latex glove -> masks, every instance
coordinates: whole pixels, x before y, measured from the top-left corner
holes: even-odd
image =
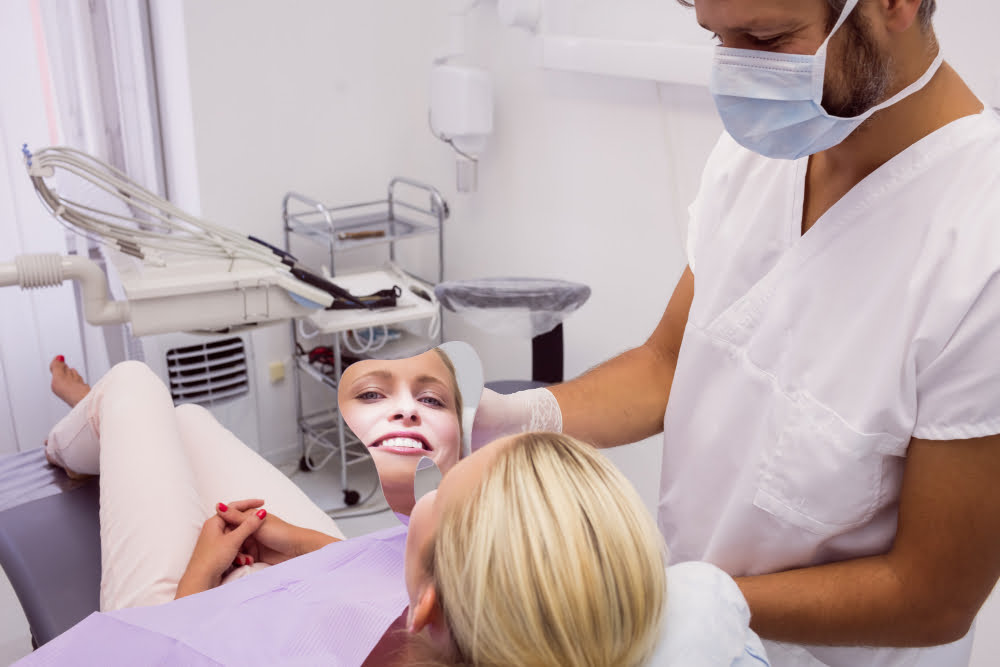
[[[218,515],[214,515],[205,521],[184,574],[179,582],[176,597],[181,597],[213,588],[219,585],[225,572],[231,567],[246,540],[262,527],[265,511],[261,509],[259,514],[248,512],[239,524],[231,527]]]
[[[315,550],[339,539],[322,533],[288,523],[272,513],[267,513],[263,520],[263,525],[248,538],[244,542],[237,557],[237,564],[252,564],[257,561],[274,565]],[[243,523],[263,501],[258,499],[247,499],[217,506],[218,516],[234,529]]]
[[[532,431],[562,432],[562,414],[557,401],[551,392],[544,388],[538,388],[505,395],[484,388],[476,413],[471,435],[472,450],[475,450],[503,436]]]

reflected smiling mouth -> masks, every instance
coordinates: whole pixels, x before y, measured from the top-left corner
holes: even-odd
[[[381,447],[394,449],[411,450],[433,451],[433,449],[422,435],[415,433],[398,432],[385,435],[373,442],[369,447],[372,448],[379,448]]]

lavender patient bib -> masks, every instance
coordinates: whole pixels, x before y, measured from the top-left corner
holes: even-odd
[[[17,663],[22,666],[80,664],[123,665],[152,664],[214,665],[219,664],[360,666],[395,619],[401,615],[408,605],[403,569],[406,528],[398,527],[328,545],[322,549],[218,588],[162,605],[92,614],[78,625]]]

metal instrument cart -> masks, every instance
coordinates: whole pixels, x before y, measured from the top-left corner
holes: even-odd
[[[370,459],[362,443],[346,427],[337,405],[337,388],[343,369],[342,343],[358,338],[357,331],[368,331],[372,342],[377,328],[420,320],[438,322],[437,333],[422,340],[412,335],[358,355],[373,358],[399,358],[425,351],[441,342],[439,303],[434,295],[434,285],[444,279],[444,250],[442,224],[449,214],[448,205],[434,187],[398,176],[388,183],[387,199],[333,207],[295,192],[288,192],[283,199],[285,249],[291,253],[293,239],[302,237],[328,250],[330,274],[338,285],[358,296],[396,285],[402,288],[396,307],[373,310],[324,310],[292,324],[292,337],[296,362],[293,367],[298,434],[301,451],[300,468],[305,471],[322,468],[335,456],[339,456],[341,484],[347,507],[368,501],[378,488],[377,484],[364,498],[348,485],[348,468],[356,463]],[[437,234],[437,275],[428,279],[402,269],[396,262],[396,244],[420,236]],[[374,270],[338,273],[336,259],[339,253],[370,246],[386,246],[389,264]],[[320,368],[310,360],[309,354],[300,352],[300,341],[305,325],[312,329],[315,335],[332,336],[332,362]],[[330,399],[323,409],[306,414],[303,404],[302,377],[310,378],[325,389]],[[426,206],[413,203],[416,196],[426,197]],[[406,199],[400,197],[400,186],[405,186]]]

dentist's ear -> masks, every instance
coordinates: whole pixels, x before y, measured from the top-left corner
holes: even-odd
[[[443,612],[438,604],[438,599],[434,582],[425,585],[419,595],[416,605],[410,608],[408,623],[408,632],[417,633],[430,626],[431,630],[444,628]]]
[[[923,0],[880,0],[880,10],[883,15],[886,27],[891,32],[901,33],[913,27],[919,28],[917,15]]]

